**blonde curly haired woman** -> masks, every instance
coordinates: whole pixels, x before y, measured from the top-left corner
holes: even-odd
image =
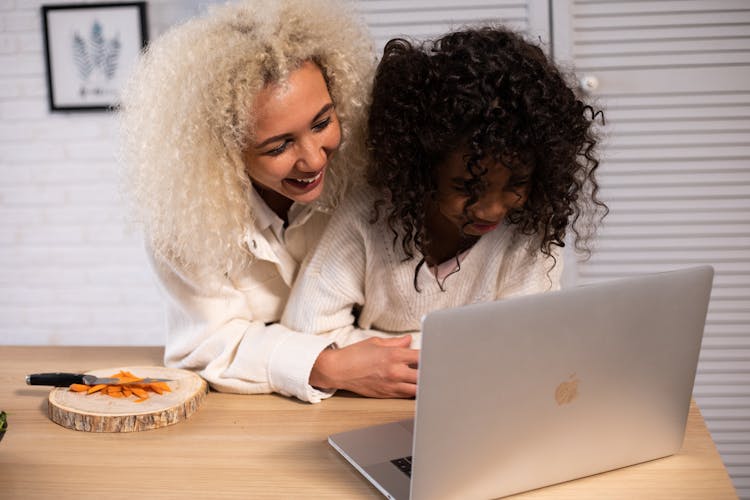
[[[150,257],[167,301],[168,334],[165,349],[165,365],[198,371],[216,390],[244,394],[276,392],[316,403],[356,379],[354,390],[369,396],[410,396],[395,392],[399,382],[381,374],[399,372],[392,367],[416,362],[416,352],[407,348],[409,339],[370,339],[331,363],[328,355],[333,339],[290,331],[278,323],[300,263],[315,244],[341,194],[360,179],[365,155],[362,138],[374,60],[370,38],[364,25],[343,4],[332,0],[286,0],[271,2],[256,0],[223,6],[171,30],[150,45],[123,94],[121,106],[122,159],[136,219],[143,224]],[[316,389],[316,381],[325,381],[324,389]]]

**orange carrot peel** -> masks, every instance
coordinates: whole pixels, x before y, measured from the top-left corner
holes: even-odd
[[[138,377],[130,372],[122,370],[110,377],[119,379],[117,384],[99,384],[92,386],[81,384],[71,384],[68,389],[74,392],[90,394],[98,393],[107,395],[116,398],[128,398],[135,396],[134,403],[140,403],[147,400],[150,392],[161,395],[165,392],[171,392],[171,389],[166,382],[156,382],[144,383],[142,377]]]

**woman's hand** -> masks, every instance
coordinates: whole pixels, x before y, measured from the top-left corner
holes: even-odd
[[[320,354],[312,369],[309,382],[312,386],[327,389],[343,389],[369,397],[380,398],[407,398],[416,396],[417,370],[419,351],[410,348],[411,336],[407,335],[396,338],[370,338],[350,345],[341,349],[327,349]]]

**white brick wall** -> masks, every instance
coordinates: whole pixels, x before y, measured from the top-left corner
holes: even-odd
[[[49,113],[48,108],[40,5],[50,3],[37,0],[0,0],[0,344],[29,344],[159,345],[164,341],[162,306],[137,233],[129,228],[119,190],[117,166],[114,159],[116,128],[111,114],[104,112],[74,113]],[[149,34],[154,37],[167,26],[192,13],[198,8],[177,0],[152,1],[148,4]]]

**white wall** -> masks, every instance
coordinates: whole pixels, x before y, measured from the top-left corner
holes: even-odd
[[[0,344],[51,344],[154,345],[163,344],[163,312],[137,234],[128,229],[118,187],[117,170],[114,158],[116,130],[112,115],[108,112],[52,113],[48,112],[45,65],[40,5],[55,3],[36,0],[0,0]],[[182,1],[149,1],[150,32],[153,36],[194,10]]]

